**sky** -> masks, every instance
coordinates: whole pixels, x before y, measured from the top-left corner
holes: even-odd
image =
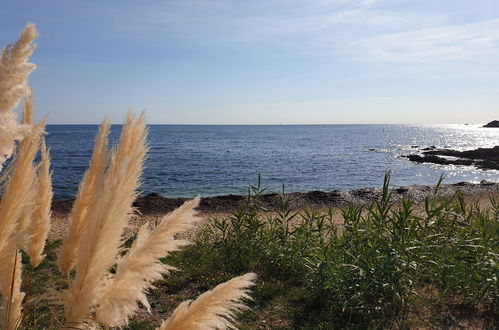
[[[129,108],[139,112],[145,109],[149,124],[302,124],[395,123],[421,124],[440,123],[483,123],[499,118],[499,1],[495,0],[222,0],[165,0],[161,1],[101,0],[2,0],[0,7],[0,43],[2,47],[14,41],[27,22],[35,23],[39,31],[36,50],[31,60],[38,66],[31,76],[38,119],[48,114],[50,124],[98,124],[107,113],[113,123],[120,123]]]

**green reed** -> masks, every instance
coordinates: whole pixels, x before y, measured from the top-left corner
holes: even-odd
[[[264,190],[258,185],[250,188],[247,201],[240,209],[229,216],[212,219],[200,236],[196,245],[181,254],[178,261],[182,264],[190,259],[191,269],[200,267],[187,255],[195,250],[197,260],[203,260],[202,272],[214,274],[238,274],[249,271],[257,271],[262,279],[261,289],[270,282],[285,286],[284,292],[291,288],[301,288],[300,311],[294,311],[301,317],[314,317],[310,326],[360,327],[387,324],[406,315],[423,288],[432,288],[440,299],[452,298],[473,309],[479,305],[491,310],[497,306],[498,298],[499,224],[499,201],[491,196],[490,207],[480,208],[478,204],[467,203],[459,189],[450,198],[439,194],[440,179],[434,191],[420,204],[410,200],[394,201],[390,187],[390,175],[386,174],[381,197],[367,206],[351,205],[341,210],[342,222],[333,222],[333,211],[292,210],[287,195],[280,193],[277,208],[270,210],[262,203],[261,195]],[[306,327],[304,322],[295,320],[295,327]],[[261,297],[266,297],[265,292],[260,292]]]

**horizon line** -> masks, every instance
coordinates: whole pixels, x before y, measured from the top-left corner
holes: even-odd
[[[467,126],[480,125],[484,125],[488,123],[285,123],[273,124],[267,123],[257,124],[253,123],[249,124],[233,123],[211,123],[207,124],[201,123],[146,123],[147,126],[331,126],[338,125],[336,126],[347,125],[460,125]],[[58,125],[64,125],[68,126],[71,125],[78,126],[76,125],[97,126],[102,123],[47,123],[47,125],[57,126]],[[123,125],[123,123],[111,123],[111,125]]]

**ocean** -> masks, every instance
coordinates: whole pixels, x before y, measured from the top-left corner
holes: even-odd
[[[482,170],[469,166],[448,166],[413,163],[400,156],[418,152],[418,148],[429,146],[462,150],[499,145],[499,129],[483,128],[478,125],[257,125],[150,125],[148,142],[150,150],[142,179],[141,194],[154,192],[169,197],[210,196],[228,194],[246,194],[248,186],[256,184],[260,174],[262,186],[272,191],[281,191],[283,187],[286,192],[321,190],[344,190],[381,186],[385,172],[392,171],[392,184],[398,186],[416,184],[435,184],[442,173],[445,177],[445,183],[454,183],[462,181],[477,182],[484,180],[499,182],[499,170]],[[95,136],[98,130],[98,125],[48,125],[46,141],[51,150],[54,194],[55,199],[73,198],[90,159]],[[120,135],[121,125],[112,125],[111,144],[115,144]]]

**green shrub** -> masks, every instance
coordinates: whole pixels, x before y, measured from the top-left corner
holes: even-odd
[[[210,265],[220,271],[235,274],[251,271],[259,273],[264,281],[285,281],[289,287],[302,287],[306,289],[304,297],[309,308],[304,314],[316,320],[308,320],[317,326],[320,322],[338,327],[361,327],[385,324],[407,312],[407,306],[424,286],[434,287],[442,298],[453,297],[472,307],[483,303],[493,310],[498,301],[497,268],[499,248],[499,204],[495,198],[491,199],[491,207],[482,210],[477,204],[467,204],[458,189],[452,197],[441,196],[439,192],[441,179],[436,186],[435,192],[418,205],[408,199],[395,203],[390,187],[390,176],[386,174],[380,199],[365,207],[352,205],[342,210],[343,225],[335,225],[332,220],[332,211],[322,212],[307,210],[298,213],[292,210],[285,194],[280,194],[277,209],[269,210],[261,204],[261,185],[250,188],[246,204],[228,217],[213,219],[202,234],[205,253],[209,254]]]

